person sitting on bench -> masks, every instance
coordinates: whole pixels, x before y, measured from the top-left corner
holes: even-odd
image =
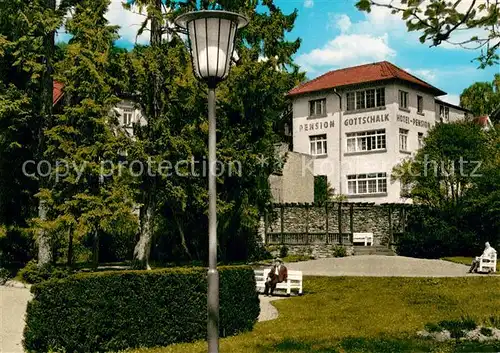
[[[490,246],[489,242],[485,242],[485,248],[482,255],[480,257],[476,257],[473,261],[469,270],[468,273],[477,272],[480,262],[480,258],[485,258],[489,259],[497,252],[494,248]]]
[[[273,266],[266,279],[265,286],[264,295],[270,295],[272,296],[277,284],[283,282],[287,280],[287,268],[283,264],[282,260],[280,258],[276,258]]]

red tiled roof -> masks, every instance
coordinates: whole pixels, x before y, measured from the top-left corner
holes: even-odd
[[[412,83],[433,91],[438,95],[447,94],[439,89],[418,78],[403,70],[391,63],[386,61],[352,67],[331,71],[319,77],[294,88],[287,94],[291,96],[338,87],[376,81],[398,79]]]
[[[56,105],[62,97],[64,95],[63,91],[63,87],[64,87],[63,83],[56,81],[54,81],[53,86],[53,105]]]

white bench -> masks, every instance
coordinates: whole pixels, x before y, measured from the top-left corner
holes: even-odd
[[[496,272],[497,256],[496,252],[489,257],[490,258],[481,256],[482,257],[476,257],[476,260],[479,260],[479,263],[478,272]]]
[[[288,296],[290,295],[292,290],[297,290],[299,295],[301,295],[303,290],[303,276],[301,271],[288,270],[288,276],[286,281],[277,284],[276,289],[285,290]],[[267,269],[254,270],[256,282],[257,291],[263,292],[265,288],[265,283],[267,276],[271,270],[271,268],[265,268]]]
[[[373,245],[373,233],[353,233],[353,241],[352,239],[353,244],[359,242],[365,243],[364,244],[364,246],[368,246],[368,241],[372,247]]]

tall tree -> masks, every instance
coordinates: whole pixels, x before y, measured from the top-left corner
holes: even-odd
[[[0,118],[3,136],[1,150],[0,182],[2,186],[1,217],[4,224],[24,227],[27,219],[31,218],[36,210],[36,200],[33,196],[39,186],[37,179],[29,178],[23,170],[23,162],[40,159],[43,148],[43,131],[51,121],[52,103],[53,52],[53,39],[55,30],[59,27],[67,7],[67,1],[62,1],[57,10],[54,0],[40,0],[30,1],[17,0],[0,3],[0,61],[2,61],[0,92]],[[50,250],[44,234],[39,234],[39,257],[42,264],[50,262]]]
[[[136,221],[132,213],[134,195],[132,191],[130,178],[123,174],[119,164],[120,152],[125,150],[130,141],[118,128],[117,117],[111,113],[118,100],[113,91],[114,79],[110,74],[112,67],[110,59],[113,50],[112,43],[117,38],[116,27],[109,26],[105,16],[110,0],[80,0],[75,7],[73,16],[66,21],[66,28],[73,36],[67,48],[67,56],[58,66],[58,79],[63,83],[67,102],[63,109],[63,113],[55,116],[53,125],[45,134],[47,141],[45,156],[55,167],[50,175],[51,181],[48,188],[42,190],[39,197],[48,205],[46,219],[37,220],[40,228],[54,237],[69,229],[68,240],[70,245],[74,237],[78,239],[90,234],[93,238],[94,264],[98,261],[97,252],[100,232],[113,232],[117,223],[123,228],[133,229]]]
[[[424,147],[418,151],[417,155],[412,159],[404,161],[393,169],[392,180],[398,180],[408,187],[409,195],[415,202],[438,208],[456,208],[464,204],[464,197],[469,189],[475,185],[478,178],[483,172],[482,163],[489,157],[487,151],[487,139],[485,134],[478,125],[471,122],[461,122],[449,124],[437,124],[425,139]]]
[[[414,0],[389,1],[379,0],[358,0],[356,4],[358,10],[370,12],[373,6],[388,8],[393,14],[398,15],[405,21],[409,31],[417,31],[421,33],[420,39],[421,43],[431,42],[431,46],[438,46],[445,42],[465,48],[474,50],[481,49],[481,54],[478,58],[481,68],[499,64],[500,32],[500,5],[498,0],[490,0],[482,1],[478,0],[462,1],[432,0],[428,1]],[[453,39],[459,33],[466,38]]]
[[[201,8],[218,8],[245,14],[251,17],[250,26],[241,32],[236,51],[238,59],[233,61],[231,77],[218,88],[218,160],[224,163],[226,172],[218,178],[219,243],[221,258],[226,260],[246,256],[252,248],[260,212],[271,199],[267,180],[274,167],[274,145],[280,138],[272,129],[283,117],[283,112],[287,104],[285,94],[303,78],[297,71],[291,58],[300,45],[300,40],[288,42],[284,35],[291,30],[297,14],[286,15],[271,1],[259,2],[237,1],[202,1]],[[147,74],[154,71],[151,65],[159,65],[162,81],[160,93],[162,107],[160,117],[152,124],[153,119],[147,116],[149,133],[142,132],[147,128],[137,128],[138,146],[137,153],[154,161],[166,160],[174,164],[188,160],[194,163],[184,163],[169,175],[156,178],[157,188],[157,209],[159,213],[155,218],[155,230],[158,235],[155,242],[156,256],[168,256],[177,259],[206,259],[207,200],[206,157],[208,127],[206,115],[206,86],[196,81],[192,72],[190,58],[177,28],[172,28],[168,40],[161,43],[161,52],[152,56],[150,48],[137,47],[134,52],[138,66],[135,71],[141,73],[139,84],[135,89],[141,93],[137,98],[147,115],[152,95],[151,86],[148,82]],[[179,13],[194,9],[195,1],[175,3],[171,0],[165,23],[170,23]],[[261,156],[270,161],[267,166],[260,165]],[[264,56],[271,58],[266,62],[258,62]],[[268,11],[257,11],[262,4]],[[228,168],[232,165],[233,173],[229,175]]]
[[[496,74],[494,80],[491,82],[477,82],[465,89],[460,96],[460,102],[461,106],[472,111],[475,116],[480,116],[489,115],[499,108],[500,108],[500,74]]]
[[[123,5],[126,9],[133,10],[133,5],[141,13],[146,12],[146,17],[138,32],[138,36],[150,26],[150,46],[144,49],[143,53],[151,62],[142,62],[146,65],[145,70],[141,70],[144,74],[142,82],[146,84],[142,86],[141,108],[144,113],[147,123],[144,128],[137,130],[137,136],[142,142],[142,153],[133,154],[145,164],[151,158],[155,159],[161,152],[157,151],[154,145],[159,136],[156,129],[163,109],[163,103],[161,97],[162,70],[159,64],[166,53],[167,45],[162,46],[162,37],[167,31],[166,21],[163,14],[170,8],[170,1],[163,2],[159,0],[136,0]],[[141,177],[141,194],[139,200],[141,205],[140,212],[140,222],[139,239],[134,250],[134,258],[136,262],[136,266],[150,269],[149,262],[150,252],[154,229],[154,222],[157,205],[157,199],[158,177],[144,173]]]

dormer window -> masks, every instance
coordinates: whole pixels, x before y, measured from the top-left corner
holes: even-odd
[[[123,111],[123,125],[126,127],[131,127],[133,122],[134,114],[134,109],[130,108],[124,108]]]
[[[315,100],[309,101],[310,115],[312,117],[326,116],[326,99],[317,99],[319,100]]]
[[[378,88],[363,90],[362,91],[348,92],[346,93],[347,103],[347,110],[350,111],[369,109],[376,108],[376,107],[380,108],[385,106],[385,88]]]
[[[440,121],[443,122],[448,122],[449,120],[449,107],[441,105],[439,106],[440,111],[439,113],[440,117]]]

